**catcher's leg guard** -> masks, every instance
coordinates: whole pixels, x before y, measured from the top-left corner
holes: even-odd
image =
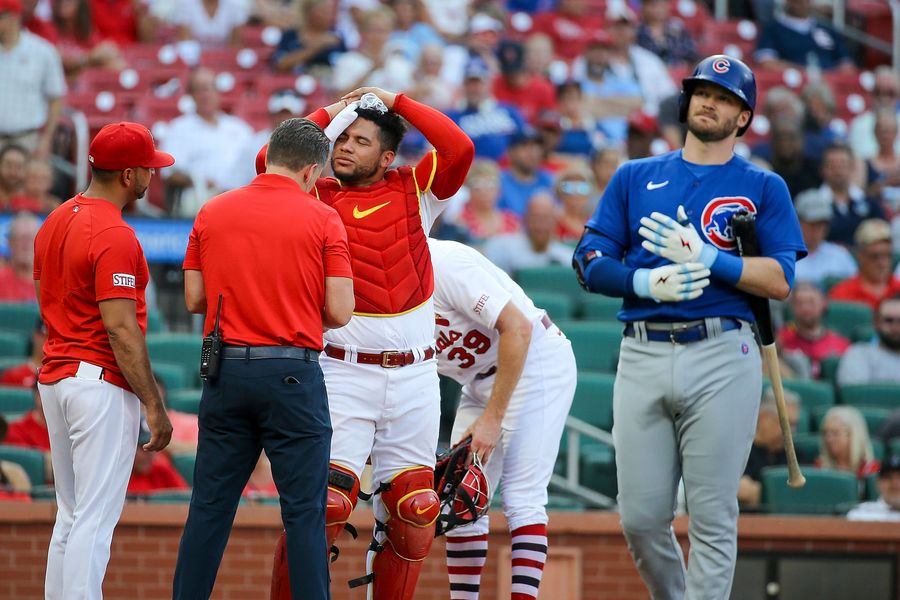
[[[427,555],[434,538],[435,523],[440,513],[440,502],[433,488],[434,480],[433,470],[424,466],[402,471],[391,479],[388,489],[382,492],[381,497],[388,514],[382,548],[376,552],[372,564],[373,581],[372,600],[412,600],[423,561]]]
[[[356,475],[351,470],[331,462],[329,466],[329,472],[325,521],[327,546],[336,555],[338,550],[333,547],[338,536],[345,526],[357,503],[359,492],[360,482]],[[270,600],[292,600],[287,560],[286,545],[286,536],[283,531],[276,547],[270,595]]]

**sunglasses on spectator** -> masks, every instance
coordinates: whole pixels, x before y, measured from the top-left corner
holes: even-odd
[[[868,258],[877,259],[891,259],[892,255],[891,251],[866,251],[862,254]]]
[[[882,322],[889,325],[900,324],[900,316],[895,317],[889,316],[883,316],[879,318]]]
[[[898,89],[893,89],[874,88],[871,93],[874,96],[898,96]]]
[[[565,194],[580,195],[588,195],[591,191],[591,186],[589,183],[581,181],[565,181],[560,184],[560,191]]]

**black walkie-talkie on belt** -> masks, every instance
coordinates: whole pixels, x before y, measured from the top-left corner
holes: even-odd
[[[208,381],[213,381],[218,377],[221,358],[222,345],[222,339],[219,332],[219,322],[223,296],[219,293],[214,329],[210,334],[204,337],[201,350],[200,365],[199,371],[202,379]]]

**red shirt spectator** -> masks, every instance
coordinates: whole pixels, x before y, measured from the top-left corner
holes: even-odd
[[[127,487],[127,495],[143,495],[157,491],[166,490],[184,490],[189,489],[188,484],[175,468],[165,454],[153,452],[147,452],[138,447],[135,457],[135,463],[132,474]]]
[[[569,2],[563,1],[557,10],[535,14],[532,32],[540,32],[549,36],[553,42],[555,53],[561,58],[569,62],[582,55],[588,41],[604,24],[604,19],[598,15],[588,13],[578,14],[579,8],[569,12],[563,5]]]
[[[0,385],[5,385],[19,387],[33,387],[37,381],[38,367],[29,361],[6,369],[0,376]]]
[[[879,305],[882,300],[900,293],[900,279],[894,276],[892,276],[884,292],[881,296],[877,296],[864,286],[861,281],[859,274],[834,286],[829,293],[829,298],[833,300],[864,303],[870,305],[874,311],[877,311]]]
[[[226,344],[256,346],[294,346],[319,350],[323,349],[321,308],[325,295],[325,277],[352,277],[346,233],[340,218],[335,211],[301,189],[297,183],[281,175],[263,173],[247,186],[223,194],[202,208],[196,219],[189,241],[183,266],[184,270],[202,270],[204,285],[208,290],[221,290],[226,298],[230,296],[229,290],[239,290],[246,300],[231,305],[222,313],[220,327],[226,333]],[[204,255],[232,255],[234,240],[227,232],[241,230],[237,223],[247,219],[264,219],[273,226],[296,230],[299,222],[322,237],[297,233],[296,238],[304,241],[287,249],[266,244],[266,239],[245,240],[246,247],[253,248],[253,259],[239,262],[218,261],[212,266],[204,264]],[[280,277],[261,282],[257,273],[257,262],[308,265],[301,287],[293,287]],[[204,331],[213,331],[215,313],[208,311]],[[293,301],[301,295],[315,300],[302,303]],[[327,249],[322,255],[322,238]]]
[[[779,343],[785,351],[800,351],[809,358],[811,365],[811,374],[813,378],[818,378],[821,371],[821,360],[833,356],[842,356],[850,345],[850,341],[834,331],[826,330],[821,337],[810,339],[803,337],[792,324],[782,329],[779,334]]]
[[[93,25],[93,29],[101,40],[111,41],[122,47],[133,45],[141,39],[140,25],[143,20],[150,18],[146,4],[143,0],[89,0]]]
[[[56,44],[58,40],[58,34],[54,26],[51,22],[41,19],[33,15],[28,19],[24,19],[24,13],[23,16],[23,26],[30,32],[43,38],[52,44]]]
[[[29,277],[23,278],[16,273],[12,266],[0,267],[0,301],[5,302],[37,302],[34,281]]]
[[[492,85],[492,91],[495,98],[500,102],[515,105],[529,123],[535,123],[538,115],[545,111],[553,110],[556,105],[556,95],[554,86],[544,77],[527,72],[525,68],[525,51],[523,45],[514,41],[502,41],[497,50],[501,69],[501,75],[495,78]]]
[[[485,225],[478,217],[472,207],[466,203],[460,215],[460,222],[468,231],[474,240],[484,240],[491,236],[518,232],[520,228],[520,221],[517,215],[510,211],[497,209],[492,212],[499,218],[499,226],[490,230]]]
[[[46,423],[42,412],[37,412],[41,409],[36,408],[31,411],[19,419],[10,423],[8,427],[7,437],[5,438],[4,443],[16,446],[38,449],[44,451],[50,451],[50,441]]]

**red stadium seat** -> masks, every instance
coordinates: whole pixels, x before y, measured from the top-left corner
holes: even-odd
[[[731,55],[748,62],[752,62],[752,56],[756,46],[758,34],[758,29],[755,23],[745,20],[731,20],[719,21],[708,19],[704,23],[703,30],[698,39],[698,48],[701,55],[706,55],[723,53]]]

